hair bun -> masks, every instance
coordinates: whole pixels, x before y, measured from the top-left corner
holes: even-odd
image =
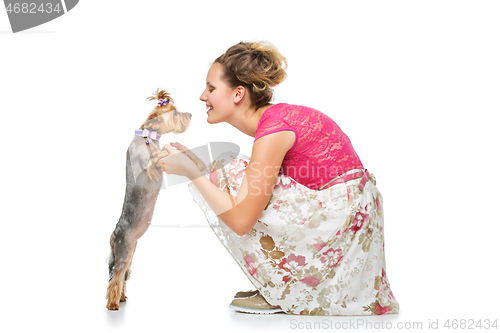
[[[268,74],[262,77],[269,82],[265,82],[272,87],[277,85],[281,83],[286,77],[287,62],[286,58],[282,55],[274,45],[270,43],[265,41],[259,42],[253,42],[250,47],[255,53],[256,59],[262,67],[264,73]]]
[[[274,93],[272,87],[276,86],[285,80],[286,76],[287,62],[286,58],[282,55],[274,45],[266,41],[260,41],[258,42],[241,42],[231,47],[222,55],[215,60],[216,63],[221,63],[224,67],[224,72],[222,77],[232,88],[242,84],[249,89],[252,102],[257,108],[271,102]]]

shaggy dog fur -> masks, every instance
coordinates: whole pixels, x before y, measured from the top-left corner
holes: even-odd
[[[130,277],[130,268],[137,244],[137,240],[145,233],[149,226],[152,218],[155,205],[162,184],[163,176],[161,169],[156,167],[157,162],[162,158],[168,156],[167,152],[160,149],[159,141],[146,137],[136,135],[129,146],[126,157],[126,192],[121,216],[110,238],[111,253],[108,259],[109,271],[109,284],[107,290],[107,309],[112,310],[119,310],[119,302],[127,301],[125,284]],[[158,104],[141,126],[141,130],[146,129],[151,132],[155,131],[160,135],[172,132],[181,133],[185,131],[190,124],[191,114],[178,112],[174,105],[171,97],[164,91],[159,89],[147,100],[159,100]],[[161,105],[161,101],[168,101]]]

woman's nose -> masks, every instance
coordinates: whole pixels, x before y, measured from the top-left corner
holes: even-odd
[[[200,100],[204,102],[207,101],[207,97],[205,95],[205,90],[199,98]]]

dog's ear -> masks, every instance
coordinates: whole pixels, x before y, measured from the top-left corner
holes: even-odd
[[[142,128],[147,129],[150,131],[155,131],[159,132],[161,128],[161,122],[163,121],[163,117],[159,116],[157,116],[145,122],[142,126]]]
[[[168,120],[167,114],[162,114],[158,116],[151,119],[147,121],[142,125],[141,129],[147,129],[151,132],[156,131],[158,135],[162,135],[166,133],[164,132],[169,130],[166,129],[166,124]]]
[[[129,147],[127,153],[127,163],[130,163],[130,168],[132,172],[134,181],[136,181],[138,176],[144,171],[146,170],[149,161],[151,157],[150,154],[149,149],[147,149],[143,138],[137,136],[132,142]]]

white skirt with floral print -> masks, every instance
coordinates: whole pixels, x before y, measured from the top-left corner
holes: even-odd
[[[336,185],[319,191],[311,189],[280,173],[269,203],[253,229],[244,236],[238,236],[223,223],[210,208],[193,184],[189,184],[190,191],[195,201],[204,212],[211,228],[253,284],[271,305],[278,306],[287,313],[301,315],[325,315],[336,316],[397,314],[400,307],[391,290],[385,269],[382,196],[376,187],[373,174],[361,192],[358,187],[360,178]],[[244,155],[226,154],[210,165],[211,172],[207,177],[218,186],[236,196],[250,159]]]

